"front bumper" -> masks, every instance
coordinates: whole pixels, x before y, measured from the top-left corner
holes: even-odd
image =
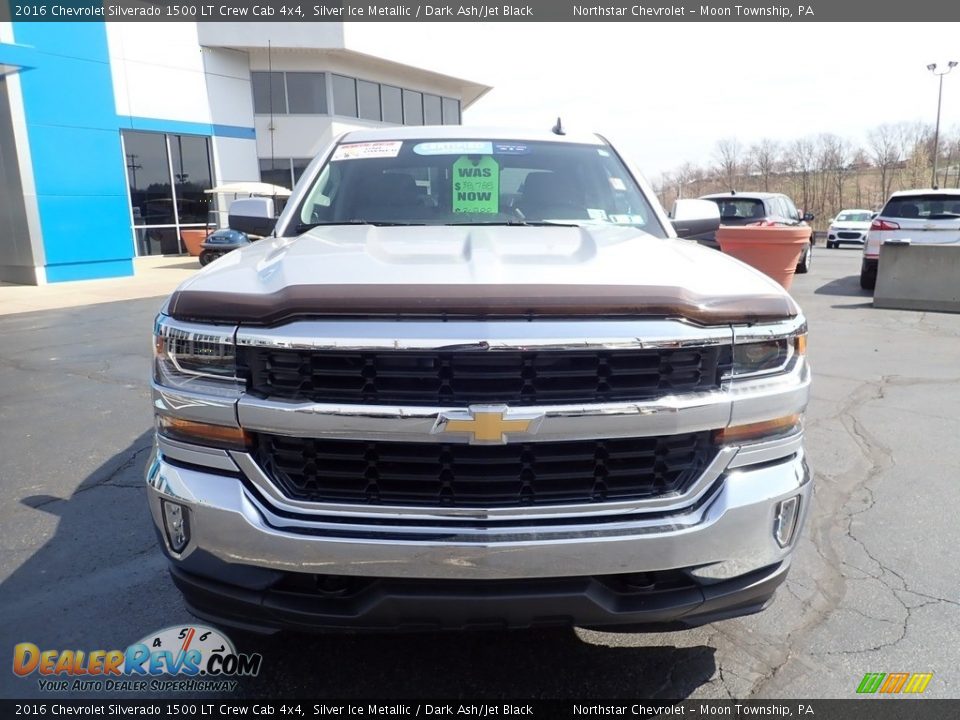
[[[787,576],[789,560],[712,586],[692,584],[665,590],[636,590],[602,577],[562,578],[536,581],[472,583],[468,581],[417,582],[375,579],[358,589],[332,594],[275,589],[253,590],[222,583],[172,567],[171,574],[193,615],[212,622],[266,634],[282,630],[420,631],[525,628],[575,625],[600,628],[614,626],[620,630],[656,632],[678,630],[761,611],[771,602],[775,591]]]
[[[737,466],[736,449],[726,449],[716,478],[686,507],[623,509],[615,514],[482,519],[439,516],[415,521],[307,514],[276,509],[245,474],[191,465],[156,452],[146,471],[150,509],[172,563],[172,573],[192,609],[203,618],[265,631],[288,627],[345,627],[366,629],[486,626],[526,627],[543,624],[609,625],[678,623],[689,625],[761,610],[784,577],[792,549],[808,508],[812,489],[799,435],[744,454],[753,464]],[[189,509],[191,539],[182,553],[172,553],[164,537],[161,503],[164,499],[178,502]],[[622,593],[609,589],[605,579],[656,572],[677,572],[689,581],[681,587]],[[290,580],[315,575],[320,586],[329,579],[366,579],[347,596],[284,591]],[[781,548],[773,534],[778,502],[800,495],[800,515],[790,543]]]
[[[827,241],[831,243],[840,244],[853,244],[862,245],[865,243],[867,232],[866,230],[843,229],[828,228]]]

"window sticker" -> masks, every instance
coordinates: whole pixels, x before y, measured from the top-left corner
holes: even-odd
[[[610,157],[610,153],[604,149],[598,147],[597,151],[600,156],[605,158]]]
[[[418,143],[413,149],[414,153],[425,156],[436,155],[462,155],[467,154],[488,155],[493,152],[491,141],[468,141],[454,140],[452,141],[438,141]]]
[[[603,209],[587,208],[587,212],[590,219],[597,220],[605,221],[608,217],[606,211]]]
[[[610,177],[609,182],[612,188],[617,191],[626,191],[626,186],[624,182],[621,178],[617,177]]]
[[[398,156],[402,146],[402,141],[382,141],[380,142],[371,142],[342,144],[338,146],[331,157],[331,161],[376,158],[394,158]]]
[[[495,143],[493,150],[495,154],[518,155],[530,154],[530,147],[524,144],[514,143]]]
[[[500,169],[498,163],[489,155],[480,157],[476,156],[462,156],[453,163],[453,187],[452,210],[456,213],[499,213],[499,203]]]

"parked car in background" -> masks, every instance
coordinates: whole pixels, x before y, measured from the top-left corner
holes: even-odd
[[[733,192],[707,195],[700,197],[716,203],[720,210],[721,224],[734,226],[761,223],[769,223],[786,226],[805,226],[814,219],[814,215],[808,213],[802,215],[790,198],[784,194],[767,192],[745,193]],[[814,235],[811,229],[810,243],[802,255],[796,268],[797,273],[807,273],[812,265]],[[692,237],[703,245],[719,249],[714,233],[706,233]]]
[[[891,195],[884,207],[872,222],[864,245],[860,279],[861,288],[871,290],[875,288],[879,263],[880,247],[884,242],[892,240],[909,240],[913,243],[924,244],[960,244],[960,189],[919,189],[895,192]]]
[[[869,210],[859,209],[848,209],[840,212],[831,223],[827,232],[826,247],[831,248],[836,248],[845,243],[854,244],[863,244],[875,213]]]

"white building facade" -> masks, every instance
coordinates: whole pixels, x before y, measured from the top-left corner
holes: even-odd
[[[228,182],[259,180],[290,187],[311,158],[338,134],[351,129],[400,124],[460,124],[463,111],[490,89],[486,85],[412,66],[356,49],[364,46],[363,24],[323,23],[0,23],[0,280],[29,283],[133,275],[135,256],[182,253],[184,231],[207,229],[217,219],[216,199],[204,190]]]

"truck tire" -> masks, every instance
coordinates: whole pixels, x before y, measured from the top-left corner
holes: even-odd
[[[865,261],[862,264],[860,276],[860,288],[867,290],[874,290],[875,288],[877,277],[877,270],[876,266],[868,267]]]

